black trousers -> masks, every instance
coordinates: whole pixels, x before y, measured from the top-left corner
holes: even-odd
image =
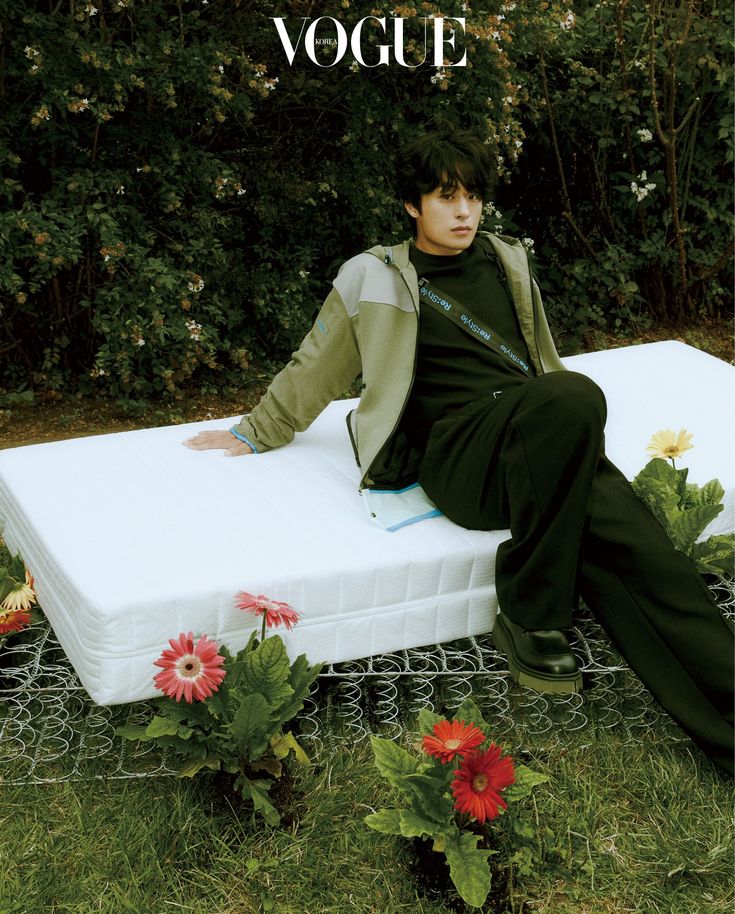
[[[720,768],[733,773],[733,695],[735,646],[732,627],[724,620],[692,561],[674,549],[665,531],[633,491],[623,474],[604,456],[605,399],[601,390],[588,377],[572,372],[555,372],[508,386],[500,396],[485,398],[440,420],[433,427],[419,471],[419,481],[435,504],[452,520],[468,529],[510,529],[512,537],[498,548],[495,583],[502,612],[527,630],[569,627],[579,596],[583,598],[624,658],[663,707]]]

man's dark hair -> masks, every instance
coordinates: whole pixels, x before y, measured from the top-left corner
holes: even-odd
[[[410,203],[421,211],[421,195],[430,193],[440,186],[443,191],[453,192],[460,183],[469,191],[478,194],[484,202],[489,199],[495,184],[495,168],[488,148],[477,135],[469,131],[447,127],[428,132],[413,140],[400,151],[397,162],[396,185],[400,201]]]

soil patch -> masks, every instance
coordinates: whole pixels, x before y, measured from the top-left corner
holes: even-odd
[[[252,388],[242,396],[228,395],[204,395],[191,390],[182,401],[161,401],[148,403],[144,412],[131,415],[117,401],[100,398],[86,398],[49,392],[36,394],[33,402],[0,406],[0,448],[5,448],[71,438],[218,419],[240,416],[251,409],[257,402],[265,386],[259,383],[257,392]],[[0,405],[4,401],[0,394]]]
[[[432,849],[432,842],[426,839],[416,838],[411,841],[407,864],[421,890],[428,898],[441,899],[447,910],[459,914],[467,914],[478,909],[468,905],[458,894],[450,877],[450,871],[444,855]],[[498,857],[490,856],[489,861],[491,880],[491,887],[483,909],[498,914],[505,914],[511,912],[510,899],[510,882],[507,868],[502,866]],[[487,846],[481,842],[480,847]]]

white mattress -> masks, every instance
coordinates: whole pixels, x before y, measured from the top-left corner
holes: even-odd
[[[288,602],[304,615],[294,631],[282,634],[292,655],[305,651],[312,661],[336,662],[490,631],[497,606],[494,585],[494,553],[508,532],[467,531],[438,516],[389,534],[369,519],[357,490],[359,476],[345,430],[344,416],[354,401],[337,401],[288,447],[257,456],[233,459],[214,451],[196,452],[182,446],[182,440],[201,428],[229,428],[231,419],[98,436],[0,451],[0,527],[10,551],[20,552],[35,577],[40,604],[90,697],[104,705],[154,697],[152,662],[180,631],[203,633],[236,651],[247,639],[254,623],[233,605],[233,594],[240,589]],[[694,448],[681,463],[690,467],[690,480],[702,483],[716,475],[727,489],[727,510],[707,532],[734,530],[735,472],[732,408],[735,371],[725,363],[680,343],[666,342],[578,356],[565,360],[568,367],[592,376],[606,392],[609,409],[607,453],[630,478],[646,463],[645,444],[657,429],[685,427],[694,434]]]

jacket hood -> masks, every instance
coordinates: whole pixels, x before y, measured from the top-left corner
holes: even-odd
[[[389,246],[377,245],[369,249],[367,252],[375,256],[384,263],[393,265],[402,271],[410,265],[409,252],[413,243],[413,239],[408,239],[396,245]]]

